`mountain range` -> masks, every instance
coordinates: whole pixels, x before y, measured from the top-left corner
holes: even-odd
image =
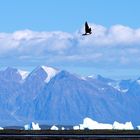
[[[132,122],[134,126],[140,125],[140,78],[133,80],[130,79],[126,80],[115,80],[101,76],[102,75],[82,77],[64,70],[59,70],[51,67],[45,66],[39,66],[31,72],[24,71],[14,68],[9,67],[4,70],[0,70],[0,126],[23,125],[27,123],[36,122],[40,124],[53,125],[76,125],[82,123],[83,119],[87,117],[91,118],[96,121],[103,123],[109,123],[113,124],[114,121],[119,121],[117,122],[124,123],[130,121]]]

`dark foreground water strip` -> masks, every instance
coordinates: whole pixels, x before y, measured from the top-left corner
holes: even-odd
[[[61,137],[66,138],[140,138],[140,135],[136,135],[130,134],[132,135],[124,134],[114,134],[116,135],[112,134],[100,134],[86,135],[82,135],[64,134],[65,135],[59,134],[53,134],[55,135],[51,134],[52,135],[48,134],[43,135],[39,134],[30,134],[32,135],[28,134],[24,134],[26,135],[22,134],[23,135],[18,134],[17,135],[15,134],[9,135],[11,134],[6,135],[4,134],[0,134],[0,137],[39,137],[39,138],[43,137],[47,137],[54,138],[52,137],[59,138],[63,138]]]

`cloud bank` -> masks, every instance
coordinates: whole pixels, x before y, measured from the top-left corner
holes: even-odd
[[[0,59],[1,57],[0,63],[6,66],[10,64],[17,65],[21,64],[24,65],[39,65],[43,63],[46,63],[50,65],[60,64],[61,65],[74,65],[86,67],[87,66],[95,66],[101,68],[109,67],[109,68],[113,67],[118,68],[140,68],[140,56],[139,58],[140,50],[140,29],[134,29],[126,26],[120,25],[115,25],[109,28],[107,28],[101,25],[91,24],[90,25],[92,29],[93,34],[88,36],[82,36],[82,33],[84,33],[84,27],[78,30],[73,33],[68,33],[60,31],[45,32],[39,32],[28,30],[17,31],[12,33],[0,33]]]

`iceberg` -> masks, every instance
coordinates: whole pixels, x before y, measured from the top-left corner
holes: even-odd
[[[32,129],[30,130],[41,130],[41,128],[40,128],[38,123],[34,124],[36,123],[32,122]]]
[[[82,126],[81,124],[82,128],[86,128],[91,130],[96,129],[112,129],[112,127],[113,129],[112,124],[107,124],[99,123],[95,121],[90,118],[86,118],[83,120],[83,124]]]
[[[41,130],[41,128],[40,128],[38,123],[31,122],[33,123],[24,125],[24,129],[27,130]]]
[[[61,130],[65,130],[64,126],[63,128],[62,126]]]
[[[91,129],[89,130],[98,129],[110,129],[125,130],[133,130],[134,128],[131,122],[126,122],[125,124],[117,122],[116,120],[113,124],[114,125],[110,124],[100,123],[95,121],[90,118],[86,117],[88,118],[86,118],[83,120],[83,124],[80,124],[80,128],[81,130],[86,129]],[[140,129],[140,126],[137,126],[138,129]]]
[[[59,130],[58,127],[57,128],[54,124],[50,129],[53,130]]]
[[[140,125],[139,126],[138,124],[137,129],[140,130]]]
[[[30,130],[31,129],[29,124],[25,124],[27,125],[24,125],[24,129],[26,130]]]
[[[73,126],[73,130],[79,130],[80,129],[79,126]]]
[[[4,128],[0,127],[0,130],[4,130]]]
[[[113,124],[113,129],[126,130],[133,130],[134,128],[131,122],[126,122],[125,124],[117,122],[116,120]]]

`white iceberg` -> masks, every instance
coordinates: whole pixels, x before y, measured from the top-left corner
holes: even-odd
[[[80,126],[80,130],[84,130],[85,129],[83,124],[78,125]]]
[[[123,124],[124,123],[120,123],[116,121],[115,121],[112,126],[112,124],[98,123],[98,122],[93,120],[90,118],[86,118],[83,120],[83,124],[80,124],[80,128],[81,130],[86,129],[91,129],[89,130],[98,129],[110,129],[125,130],[133,130],[134,128],[131,122],[127,122]],[[140,126],[137,126],[138,129],[140,129]]]
[[[126,122],[125,124],[117,122],[116,120],[113,124],[113,129],[126,130],[133,130],[134,128],[131,122]]]
[[[137,129],[140,130],[140,124],[138,127],[137,125]]]
[[[27,130],[41,130],[41,128],[40,128],[38,123],[31,122],[33,123],[24,125],[24,129]]]
[[[81,128],[78,126],[73,126],[73,130],[79,130]]]
[[[4,130],[4,128],[0,127],[0,130]]]
[[[63,128],[62,126],[61,130],[65,130],[64,126]]]
[[[30,130],[41,130],[41,128],[40,128],[38,123],[34,124],[36,123],[32,122],[32,129]]]
[[[26,130],[30,130],[31,129],[29,124],[25,124],[27,125],[24,125],[24,129]]]
[[[59,130],[58,127],[57,128],[54,124],[50,129],[53,130]]]
[[[95,129],[112,129],[112,124],[107,124],[99,123],[95,121],[90,118],[85,118],[83,122],[83,126],[81,125],[84,129],[85,128],[92,130]]]

